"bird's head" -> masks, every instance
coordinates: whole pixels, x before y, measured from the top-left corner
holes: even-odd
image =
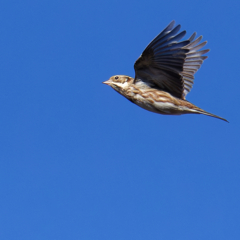
[[[117,75],[110,77],[110,79],[106,81],[103,82],[103,83],[108,85],[112,87],[115,90],[119,92],[121,92],[123,90],[128,88],[130,84],[132,84],[134,80],[134,78],[124,75]]]

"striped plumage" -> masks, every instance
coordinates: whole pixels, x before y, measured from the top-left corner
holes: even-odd
[[[188,93],[189,93],[192,87],[194,79],[194,75],[200,67],[203,62],[208,56],[202,56],[210,50],[199,50],[207,44],[207,41],[200,43],[202,36],[195,39],[196,33],[193,34],[189,39],[179,42],[185,35],[186,31],[179,32],[181,25],[174,26],[175,22],[173,20],[146,48],[134,64],[135,74],[135,79],[124,75],[117,75],[112,77],[104,83],[110,86],[125,97],[134,103],[143,108],[150,111],[162,114],[175,115],[179,115],[189,113],[203,114],[221,119],[227,122],[227,120],[207,112],[199,108],[184,99]]]

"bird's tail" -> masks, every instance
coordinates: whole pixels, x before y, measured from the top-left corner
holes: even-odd
[[[202,114],[216,118],[220,119],[229,123],[230,122],[225,119],[216,115],[210,113],[205,111],[202,109],[198,108],[198,113]]]

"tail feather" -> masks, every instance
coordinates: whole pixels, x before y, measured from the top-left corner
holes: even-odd
[[[201,109],[200,109],[197,111],[201,114],[202,114],[216,118],[220,119],[229,123],[229,121],[223,118],[218,116],[205,111]]]

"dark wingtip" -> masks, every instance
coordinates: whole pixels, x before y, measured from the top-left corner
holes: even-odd
[[[174,26],[176,22],[174,21],[176,20],[172,20],[169,24],[168,26],[171,26],[169,25]]]

